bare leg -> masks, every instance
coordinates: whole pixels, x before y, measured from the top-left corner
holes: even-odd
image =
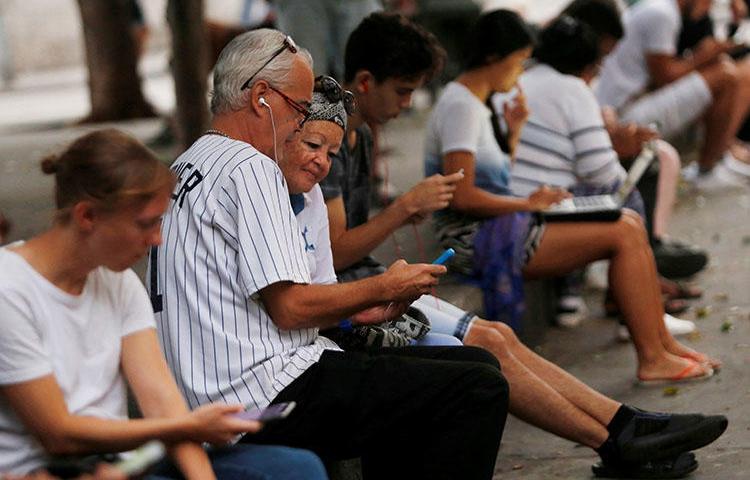
[[[653,234],[655,238],[660,238],[667,234],[667,226],[673,210],[676,196],[677,183],[679,178],[680,168],[680,159],[679,154],[673,146],[663,141],[658,141],[658,150],[660,166],[656,199],[653,217]]]
[[[730,147],[750,107],[750,99],[747,92],[748,88],[748,81],[745,77],[745,71],[748,67],[742,65],[739,69],[730,61],[723,61],[712,65],[700,72],[711,90],[714,100],[704,116],[704,122],[706,133],[704,144],[698,162],[702,171],[708,171],[712,169]]]
[[[502,323],[478,319],[473,322],[472,327],[475,325],[496,330],[501,334],[510,353],[528,369],[569,401],[595,419],[602,425],[608,424],[621,404],[598,392],[561,368],[532,351],[521,342],[510,327]]]
[[[530,278],[559,276],[599,259],[610,259],[610,283],[616,302],[620,307],[634,343],[638,358],[638,376],[642,379],[663,379],[675,377],[691,366],[692,361],[671,353],[665,347],[665,342],[673,347],[678,344],[665,329],[663,319],[664,313],[654,259],[640,217],[626,209],[618,222],[552,223],[548,225],[537,251],[525,268],[524,275]],[[694,375],[702,375],[705,371],[697,371]]]
[[[510,351],[504,337],[497,329],[488,327],[475,321],[464,338],[464,344],[482,347],[495,355],[501,363],[503,372],[510,386],[510,413],[531,424],[556,435],[594,448],[598,447],[609,437],[606,428],[600,421],[579,408],[544,381],[514,356]]]

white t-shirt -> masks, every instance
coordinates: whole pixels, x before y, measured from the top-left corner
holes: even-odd
[[[330,240],[328,212],[320,186],[316,184],[310,192],[303,194],[304,200],[304,208],[296,215],[308,259],[308,264],[311,275],[311,284],[329,284],[338,283],[333,263],[332,252]]]
[[[173,163],[172,168],[178,175],[178,182],[162,226],[163,244],[157,249],[152,249],[149,265],[148,282],[166,360],[191,407],[215,401],[238,403],[263,409],[288,385],[319,359],[324,349],[338,349],[333,342],[318,335],[318,328],[281,331],[268,314],[258,294],[261,289],[278,282],[310,283],[310,275],[302,237],[291,207],[286,183],[276,163],[246,143],[214,135],[204,135]]]
[[[126,388],[120,369],[121,338],[142,329],[154,327],[151,305],[141,282],[132,270],[116,273],[101,267],[89,273],[82,294],[75,296],[62,291],[37,272],[18,254],[3,248],[0,252],[0,369],[0,385],[9,385],[28,381],[52,374],[62,391],[70,414],[115,419],[127,419]],[[29,433],[4,399],[0,395],[0,472],[26,473],[46,463],[47,457],[40,443]]]
[[[619,109],[636,96],[646,91],[650,81],[650,74],[645,57],[650,54],[676,55],[679,36],[682,25],[681,13],[676,0],[642,0],[633,6],[627,9],[623,17],[625,36],[618,44],[615,49],[605,60],[595,92],[600,104]]]
[[[537,64],[520,77],[520,84],[527,97],[530,116],[522,131],[513,166],[511,187],[514,194],[526,197],[542,185],[557,186],[567,188],[582,184],[606,187],[624,179],[627,175],[612,147],[610,138],[605,128],[600,108],[593,93],[583,80],[572,75],[563,74],[546,64]],[[498,111],[502,111],[502,98],[496,95],[493,99]]]
[[[457,82],[450,82],[445,88],[433,110],[427,126],[425,145],[425,174],[429,176],[438,173],[443,173],[443,155],[452,152],[463,151],[471,153],[475,156],[475,185],[489,192],[502,195],[509,194],[510,166],[510,159],[500,148],[494,135],[491,122],[491,110],[485,105],[463,85]]]

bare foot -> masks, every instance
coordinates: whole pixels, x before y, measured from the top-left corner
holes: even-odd
[[[730,151],[734,158],[746,164],[750,164],[750,145],[744,142],[740,141],[735,141],[730,147]]]
[[[653,362],[639,365],[637,375],[639,380],[644,381],[657,381],[662,380],[671,381],[688,380],[703,377],[711,373],[711,367],[703,365],[693,360],[669,353],[665,352],[661,357]]]

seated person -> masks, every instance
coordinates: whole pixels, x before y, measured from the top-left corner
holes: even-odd
[[[658,168],[649,169],[637,186],[643,198],[646,216],[646,225],[659,273],[668,278],[684,278],[690,276],[705,268],[708,257],[704,249],[667,237],[669,220],[673,211],[680,174],[681,160],[677,150],[661,138],[656,143],[658,154]],[[625,35],[619,8],[614,0],[574,0],[565,8],[564,13],[589,25],[598,38],[600,56],[605,58]],[[642,148],[643,142],[655,138],[655,132],[648,126],[620,122],[616,113],[610,106],[601,110],[605,126],[611,138],[613,147],[626,167]],[[703,292],[699,288],[669,281],[662,277],[661,288],[666,297],[665,306],[667,313],[680,313],[688,307],[685,299],[699,298]],[[617,313],[616,305],[607,301],[607,313]]]
[[[591,389],[563,370],[540,357],[521,343],[510,328],[503,324],[475,319],[464,339],[465,344],[482,346],[494,354],[503,365],[503,370],[510,386],[510,413],[552,433],[593,448],[600,454],[604,463],[623,474],[639,479],[648,469],[644,464],[656,450],[668,457],[674,457],[713,439],[725,429],[726,419],[721,416],[710,417],[657,414],[635,409],[617,402]],[[280,166],[289,187],[291,201],[306,249],[312,282],[322,284],[337,282],[330,243],[327,213],[320,187],[314,183],[327,175],[335,153],[341,148],[347,117],[340,88],[315,91],[310,109],[311,115],[305,123],[300,137],[289,143]],[[639,460],[633,460],[631,449],[643,439],[624,433],[634,431],[651,431],[652,440],[650,452],[641,452]],[[672,429],[671,448],[666,445],[667,438],[656,424],[667,419],[682,428]],[[679,473],[681,462],[657,462],[675,474]],[[684,443],[675,441],[677,434],[683,435]]]
[[[533,38],[529,28],[517,14],[502,9],[482,16],[474,29],[467,51],[467,69],[454,81],[449,83],[435,106],[427,128],[425,167],[427,175],[438,173],[450,175],[463,170],[465,177],[459,181],[448,210],[436,213],[435,220],[439,238],[444,247],[453,247],[463,258],[461,264],[480,276],[485,294],[485,307],[497,318],[519,321],[518,306],[522,301],[522,279],[559,276],[599,259],[610,259],[610,286],[632,337],[638,357],[637,377],[641,380],[678,380],[706,378],[720,363],[679,343],[665,328],[657,272],[640,217],[626,209],[618,222],[545,223],[533,213],[543,210],[565,196],[560,190],[542,187],[526,198],[510,197],[509,179],[510,159],[501,150],[493,134],[490,111],[485,104],[493,91],[506,92],[513,88],[532,50]],[[524,113],[510,112],[505,118],[518,116],[508,123],[523,122]]]
[[[310,55],[281,32],[259,28],[232,39],[220,56],[214,71],[211,128],[173,163],[180,178],[162,224],[163,246],[151,249],[151,292],[166,358],[189,403],[196,406],[226,397],[260,409],[277,402],[296,401],[298,406],[284,421],[270,424],[249,440],[255,443],[291,445],[312,450],[326,460],[361,457],[364,478],[415,479],[491,479],[507,412],[508,387],[493,356],[478,347],[422,347],[382,349],[372,353],[345,352],[318,332],[373,306],[377,314],[357,316],[352,320],[367,324],[401,314],[412,300],[431,289],[446,271],[444,266],[395,262],[383,275],[347,284],[311,285],[306,247],[289,201],[287,184],[276,162],[284,163],[283,144],[294,138],[308,114],[314,82]],[[303,178],[316,178],[316,169],[297,172]]]
[[[668,139],[682,132],[692,123],[701,120],[705,127],[705,137],[699,155],[696,185],[705,188],[745,184],[729,173],[724,166],[710,174],[723,157],[730,163],[736,161],[727,153],[750,108],[750,62],[736,64],[725,55],[738,47],[734,43],[705,39],[695,49],[690,58],[677,55],[677,43],[683,15],[696,19],[703,17],[712,3],[704,0],[643,0],[628,9],[624,16],[625,36],[605,61],[595,91],[601,105],[615,108],[623,120],[642,124],[657,123],[662,134]]]
[[[565,15],[543,30],[534,55],[535,63],[519,78],[519,89],[525,94],[510,100],[528,99],[529,119],[522,127],[513,165],[511,187],[513,194],[525,197],[544,184],[572,190],[577,195],[586,195],[615,192],[627,175],[614,148],[597,102],[587,84],[595,74],[600,60],[598,38],[588,24]],[[658,237],[653,242],[660,252],[656,257],[657,264],[667,275],[690,276],[701,270],[708,261],[705,254],[689,246],[668,246]],[[677,163],[671,170],[664,169],[664,176],[671,174],[674,181],[679,173],[679,158],[673,148],[664,142],[659,142],[658,153],[665,163],[673,161]],[[624,152],[631,157],[639,152],[645,140],[654,138],[653,132],[633,126],[634,146]],[[687,334],[696,329],[694,323],[667,317],[667,326],[673,334]],[[639,212],[644,219],[651,218],[651,213],[644,208],[639,192],[635,190],[626,200],[625,205]],[[664,307],[672,309],[667,313],[676,313],[688,307],[681,299],[668,299]],[[495,94],[491,104],[495,111],[502,111],[507,96]],[[659,211],[659,232],[662,232],[664,218],[668,213],[662,207]],[[662,291],[674,292],[675,285],[662,279]],[[676,183],[672,183],[666,202],[674,199]],[[607,313],[617,313],[616,305],[607,301]],[[628,129],[613,125],[617,135],[627,134]]]
[[[681,29],[678,44],[678,54],[683,55],[694,49],[704,39],[714,37],[715,24],[709,11],[701,18],[693,18],[689,15],[683,16]],[[730,149],[733,156],[742,162],[730,161],[726,163],[727,168],[736,169],[740,175],[750,176],[750,166],[746,166],[750,160],[750,121],[750,117],[746,117],[744,122],[737,134],[737,140]],[[730,0],[729,4],[721,7],[731,9],[731,23],[723,27],[728,30],[724,33],[734,35],[741,24],[748,21],[748,12],[750,0]],[[745,43],[737,50],[731,52],[731,57],[736,60],[744,59],[750,51],[747,36],[739,41]]]
[[[53,455],[83,455],[131,450],[152,439],[168,443],[175,468],[165,463],[156,468],[175,472],[169,478],[210,479],[246,471],[244,478],[301,478],[298,472],[305,472],[305,478],[326,479],[320,460],[310,453],[287,448],[244,445],[204,452],[201,442],[224,445],[239,434],[259,431],[261,424],[233,417],[244,408],[240,403],[213,403],[189,412],[159,349],[152,310],[144,288],[130,266],[143,256],[148,247],[160,244],[160,222],[176,179],[154,154],[132,138],[115,130],[100,130],[80,137],[59,155],[52,155],[42,162],[42,171],[55,177],[56,216],[52,228],[28,240],[0,248],[0,400],[0,471],[22,475],[48,466]],[[145,418],[132,420],[127,419],[126,380]]]

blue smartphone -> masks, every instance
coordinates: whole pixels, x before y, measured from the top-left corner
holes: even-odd
[[[433,264],[442,265],[443,265],[448,261],[454,256],[456,252],[453,248],[448,248],[436,259],[432,262]]]
[[[286,418],[293,411],[296,406],[296,402],[290,401],[292,402],[284,402],[273,404],[262,410],[256,409],[254,408],[233,415],[236,417],[245,420],[253,420],[265,423]]]

